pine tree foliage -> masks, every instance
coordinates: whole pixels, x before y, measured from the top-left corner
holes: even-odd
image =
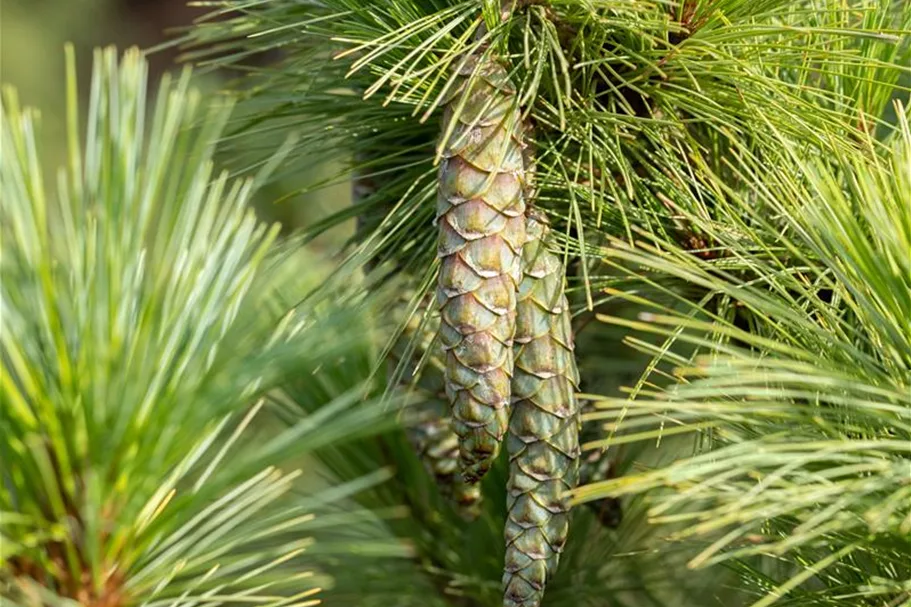
[[[408,401],[414,404],[402,412],[402,427],[377,437],[322,449],[314,457],[330,482],[345,484],[368,475],[379,465],[392,471],[390,480],[358,492],[344,509],[370,509],[390,542],[401,541],[410,553],[411,559],[379,559],[375,552],[360,549],[361,530],[351,534],[347,528],[334,528],[325,536],[317,534],[317,547],[329,541],[351,541],[354,549],[338,556],[325,568],[338,583],[322,592],[326,604],[425,606],[503,605],[504,528],[506,523],[508,461],[501,457],[480,484],[483,500],[476,520],[467,524],[461,507],[426,469],[426,462],[412,444],[413,421],[426,412],[425,389],[442,385],[441,366],[429,356],[417,353],[403,376],[399,365],[384,365],[391,375],[377,374],[374,363],[386,340],[372,327],[372,318],[354,321],[353,332],[378,334],[379,345],[364,341],[362,354],[322,365],[318,388],[305,381],[290,384],[282,416],[289,424],[318,410],[320,403],[349,392],[351,383],[370,383],[376,395],[384,392],[391,383],[410,382]],[[647,502],[634,497],[626,502],[624,526],[610,531],[586,508],[576,509],[560,568],[548,582],[544,605],[566,605],[634,607],[672,604],[700,606],[718,596],[739,605],[738,590],[716,586],[731,575],[687,571],[685,565],[689,552],[672,547],[659,551],[665,542],[644,523]],[[417,307],[416,318],[425,331],[432,329],[432,308]],[[399,338],[396,345],[427,344]],[[378,532],[369,535],[376,540],[383,535]]]
[[[650,440],[662,434],[710,430],[708,452],[647,473],[585,487],[580,497],[643,491],[660,486],[674,490],[649,512],[653,520],[686,524],[680,538],[720,531],[724,534],[692,559],[694,567],[735,559],[753,585],[759,604],[907,604],[911,526],[908,468],[911,463],[911,367],[908,319],[911,315],[911,132],[904,117],[882,151],[868,138],[866,148],[827,159],[806,160],[784,141],[770,171],[769,154],[759,159],[745,151],[740,163],[750,188],[740,193],[718,193],[718,203],[726,207],[724,216],[712,221],[683,214],[711,239],[721,256],[703,260],[668,242],[644,241],[636,248],[618,244],[605,256],[668,296],[677,295],[659,277],[691,285],[727,303],[722,308],[750,318],[747,328],[730,315],[710,315],[690,302],[680,311],[654,297],[638,321],[604,317],[604,321],[659,334],[671,342],[687,342],[696,348],[696,357],[682,357],[671,347],[653,351],[656,372],[674,372],[681,379],[665,391],[655,390],[646,376],[639,399],[602,401],[594,417],[628,429],[623,440]],[[758,554],[795,565],[775,575],[747,565]],[[707,172],[698,178],[704,185],[719,185],[717,176]]]
[[[585,417],[604,434],[582,446],[626,453],[613,479],[578,490],[579,501],[621,497],[628,512],[619,530],[574,543],[575,529],[544,604],[740,604],[907,605],[906,481],[907,363],[907,242],[906,110],[897,105],[898,129],[888,118],[894,98],[907,99],[911,54],[911,3],[887,0],[586,0],[516,1],[504,21],[500,1],[394,0],[368,4],[355,0],[227,2],[193,32],[186,57],[216,66],[243,67],[246,56],[269,49],[280,49],[284,60],[243,80],[244,105],[255,119],[233,123],[227,143],[239,168],[265,161],[262,151],[241,149],[242,137],[302,128],[303,136],[277,175],[329,157],[351,166],[325,182],[368,176],[377,187],[354,205],[311,229],[312,235],[357,215],[361,226],[350,250],[352,261],[391,262],[382,267],[426,290],[439,272],[435,218],[441,125],[459,121],[468,104],[443,116],[466,56],[487,52],[501,60],[527,126],[524,139],[534,152],[536,203],[553,225],[554,251],[565,258],[583,388],[599,410]],[[505,504],[489,499],[478,523],[465,529],[425,491],[417,467],[382,498],[389,507],[404,497],[414,518],[389,525],[395,535],[412,539],[422,566],[398,571],[426,602],[426,587],[446,580],[440,603],[499,604],[496,555],[481,559],[495,542],[481,527],[499,527]],[[674,599],[643,582],[631,598],[611,583],[637,578],[649,562],[670,582],[679,558],[697,567],[726,561],[753,593],[751,600],[686,592]],[[628,533],[641,533],[644,509],[674,544],[630,543],[660,554],[659,564],[634,556],[602,566]],[[644,356],[623,399],[616,399],[606,375]],[[374,459],[406,467],[411,453],[381,440]],[[365,454],[354,449],[332,460],[341,479],[353,476]],[[380,588],[365,580],[361,592],[382,604]],[[631,348],[613,353],[617,333],[625,331]],[[590,514],[576,508],[580,529],[590,529]],[[499,480],[503,467],[494,466],[483,490]]]
[[[8,605],[161,606],[199,604],[315,605],[320,586],[332,582],[314,566],[312,531],[333,522],[314,523],[322,505],[370,483],[360,478],[325,495],[294,496],[301,471],[278,466],[330,442],[370,433],[383,425],[383,409],[350,397],[321,402],[325,408],[263,441],[263,400],[290,374],[311,376],[323,359],[343,356],[350,347],[344,339],[325,339],[355,313],[338,306],[324,315],[313,302],[292,313],[271,295],[287,279],[287,248],[274,244],[277,227],[260,224],[247,205],[261,178],[231,181],[226,173],[214,173],[212,155],[232,106],[225,98],[208,103],[189,84],[189,70],[177,81],[163,80],[152,108],[147,106],[147,66],[137,50],[126,53],[121,62],[111,48],[96,55],[89,110],[81,127],[72,53],[68,63],[68,161],[50,190],[37,147],[38,112],[20,107],[14,90],[4,90],[2,114],[2,332],[2,412],[0,435],[3,462],[0,495],[0,597]],[[350,524],[355,511],[333,523]]]
[[[768,131],[754,120],[761,109],[778,128],[816,146],[851,145],[843,133],[846,122],[876,126],[911,53],[905,35],[911,24],[911,10],[903,2],[865,1],[848,11],[840,1],[689,1],[677,3],[627,2],[518,2],[510,20],[501,23],[498,2],[460,2],[413,0],[366,5],[353,0],[320,2],[220,3],[229,18],[204,23],[194,30],[193,42],[206,45],[186,57],[215,65],[242,65],[245,56],[275,47],[287,56],[279,67],[251,74],[248,105],[256,120],[236,125],[235,133],[282,131],[293,125],[307,132],[298,145],[300,163],[327,157],[368,159],[359,172],[384,177],[375,194],[336,216],[336,222],[357,214],[366,218],[367,253],[395,260],[416,274],[433,267],[434,235],[428,230],[435,206],[436,115],[454,84],[453,68],[466,54],[486,45],[508,59],[510,78],[518,84],[520,104],[535,128],[541,206],[554,215],[555,230],[573,235],[572,250],[590,264],[585,245],[606,233],[631,235],[635,227],[667,233],[675,228],[668,208],[652,194],[665,178],[660,169],[667,154],[698,153],[707,162],[722,162],[727,133],[746,141],[763,138]],[[484,19],[488,33],[474,36]],[[238,148],[239,158],[256,159]],[[589,280],[586,296],[594,298]]]

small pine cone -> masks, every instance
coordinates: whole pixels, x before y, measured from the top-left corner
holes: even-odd
[[[435,400],[426,400],[415,408],[413,415],[407,426],[407,434],[409,441],[429,474],[434,478],[441,495],[455,503],[460,514],[467,520],[475,520],[480,513],[481,501],[480,484],[469,485],[462,480],[458,467],[458,438],[452,429],[451,418],[447,415],[446,406],[443,402]]]
[[[437,219],[441,264],[437,292],[441,313],[441,339],[445,355],[447,397],[451,405],[454,428],[459,438],[461,472],[466,482],[475,483],[487,472],[497,455],[508,425],[515,325],[516,293],[521,276],[521,252],[525,237],[524,172],[522,154],[522,125],[514,89],[503,66],[488,58],[469,56],[458,68],[457,79],[443,119],[442,163],[440,168]]]
[[[559,258],[547,250],[544,241],[547,231],[546,219],[532,212],[527,223],[528,238],[523,255],[524,275],[518,294],[518,315],[515,339],[516,360],[512,389],[512,408],[507,445],[510,458],[510,473],[507,488],[506,552],[504,578],[504,606],[509,607],[537,607],[541,602],[546,584],[555,571],[568,534],[569,508],[567,492],[575,487],[578,479],[580,418],[575,393],[578,383],[568,305],[564,292],[564,268]]]
[[[391,359],[398,365],[404,365],[401,370],[403,383],[410,384],[416,373],[419,373],[418,382],[414,385],[411,400],[414,404],[406,408],[405,425],[407,438],[427,471],[434,479],[437,487],[443,497],[454,502],[460,514],[467,520],[475,520],[480,513],[482,498],[479,485],[469,485],[463,481],[459,472],[458,455],[458,439],[452,427],[452,420],[444,400],[442,363],[433,355],[421,369],[417,369],[417,364],[431,346],[439,324],[439,318],[434,316],[422,327],[422,320],[426,311],[426,305],[422,304],[406,323],[403,333],[391,354]]]

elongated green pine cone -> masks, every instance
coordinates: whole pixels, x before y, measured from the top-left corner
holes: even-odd
[[[523,255],[524,275],[518,294],[515,368],[512,386],[512,408],[507,445],[510,458],[510,473],[507,488],[506,554],[504,576],[504,606],[509,607],[536,607],[541,603],[547,581],[554,574],[567,537],[569,522],[568,491],[575,487],[578,479],[580,418],[575,393],[578,383],[568,305],[564,292],[564,269],[559,257],[547,250],[544,240],[548,229],[544,217],[531,212],[527,224],[528,237]]]
[[[440,169],[437,216],[441,264],[437,292],[441,313],[441,339],[445,355],[447,396],[451,405],[454,429],[459,437],[461,471],[466,482],[475,483],[487,472],[497,455],[508,425],[515,325],[516,293],[521,276],[521,252],[525,237],[524,173],[522,155],[522,127],[515,91],[503,66],[491,59],[471,55],[461,63],[443,121],[442,164]]]
[[[405,425],[407,438],[427,471],[434,479],[437,487],[443,497],[454,502],[459,513],[467,520],[474,520],[480,513],[482,498],[479,485],[470,485],[463,481],[459,472],[458,455],[458,438],[454,432],[443,387],[443,366],[438,356],[430,356],[422,368],[418,369],[418,363],[431,346],[439,324],[438,316],[421,325],[427,306],[423,306],[409,319],[399,340],[390,357],[397,365],[402,365],[402,383],[412,385],[411,396],[412,405],[406,408]],[[417,373],[417,385],[411,383]]]
[[[442,496],[453,501],[462,517],[468,520],[475,520],[480,513],[482,498],[479,484],[470,485],[462,480],[458,465],[458,438],[453,430],[447,404],[443,401],[429,398],[414,407],[407,428],[408,439],[428,473],[433,477]]]

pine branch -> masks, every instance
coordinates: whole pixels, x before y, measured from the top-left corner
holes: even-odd
[[[907,329],[911,270],[906,252],[911,245],[910,215],[911,141],[906,120],[902,120],[887,152],[860,151],[835,157],[833,162],[805,160],[783,140],[777,167],[743,153],[742,166],[749,167],[750,195],[727,197],[730,214],[718,223],[687,215],[727,251],[733,261],[699,259],[665,241],[615,247],[608,254],[614,263],[662,290],[657,278],[662,275],[697,286],[751,320],[745,330],[720,308],[690,303],[691,316],[650,303],[638,320],[602,319],[698,348],[701,357],[678,357],[671,351],[656,351],[653,356],[675,368],[678,381],[665,391],[641,392],[636,400],[604,400],[598,417],[622,429],[610,443],[655,439],[675,432],[709,432],[707,452],[652,471],[592,485],[578,491],[580,500],[670,487],[672,491],[650,512],[654,521],[687,525],[680,537],[725,533],[691,562],[696,567],[736,559],[742,572],[760,589],[756,604],[836,604],[846,596],[863,605],[901,599],[909,572],[899,556],[908,550],[907,470],[909,459],[911,352]],[[795,569],[781,576],[763,574],[752,563],[763,554],[794,564]]]
[[[324,312],[325,304],[312,299],[298,311],[276,304],[275,291],[288,277],[289,252],[273,242],[278,228],[259,223],[247,203],[266,175],[231,182],[226,173],[213,174],[212,154],[232,107],[224,98],[207,105],[191,86],[189,70],[176,82],[164,79],[153,107],[146,108],[147,65],[135,49],[119,60],[112,48],[97,53],[84,141],[81,137],[72,51],[68,55],[68,165],[58,173],[55,192],[47,190],[36,144],[37,112],[20,107],[14,91],[5,89],[2,116],[2,312],[2,414],[0,431],[4,470],[0,499],[3,566],[0,587],[4,599],[20,605],[160,606],[202,601],[212,604],[311,605],[326,579],[316,568],[311,539],[319,500],[299,501],[291,494],[302,472],[275,467],[327,444],[379,431],[389,420],[380,406],[353,397],[321,400],[321,410],[265,440],[262,432],[263,398],[291,376],[316,374],[319,363],[346,355],[350,341],[325,339],[357,313],[353,307]],[[376,476],[352,480],[349,486],[368,486],[382,480]],[[350,525],[358,519],[356,514],[337,517],[335,524]],[[374,544],[379,553],[396,554],[388,545]]]

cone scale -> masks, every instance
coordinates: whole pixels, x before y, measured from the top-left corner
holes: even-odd
[[[568,306],[564,291],[564,270],[560,259],[545,248],[545,239],[548,229],[544,218],[533,211],[529,214],[527,226],[528,237],[523,254],[524,274],[517,297],[517,327],[515,337],[515,366],[512,387],[512,408],[507,445],[510,460],[507,490],[506,554],[503,583],[505,607],[537,607],[541,602],[546,584],[555,572],[567,537],[569,522],[568,491],[576,486],[579,470],[579,442],[580,418],[575,393],[578,383]]]
[[[489,57],[470,56],[460,63],[444,115],[436,222],[439,230],[438,254],[441,260],[437,294],[441,315],[441,339],[445,360],[445,390],[451,406],[453,428],[459,437],[460,469],[466,483],[475,484],[489,469],[497,455],[508,426],[516,312],[516,295],[521,275],[521,252],[525,237],[524,172],[522,154],[522,127],[515,91],[503,66]]]

